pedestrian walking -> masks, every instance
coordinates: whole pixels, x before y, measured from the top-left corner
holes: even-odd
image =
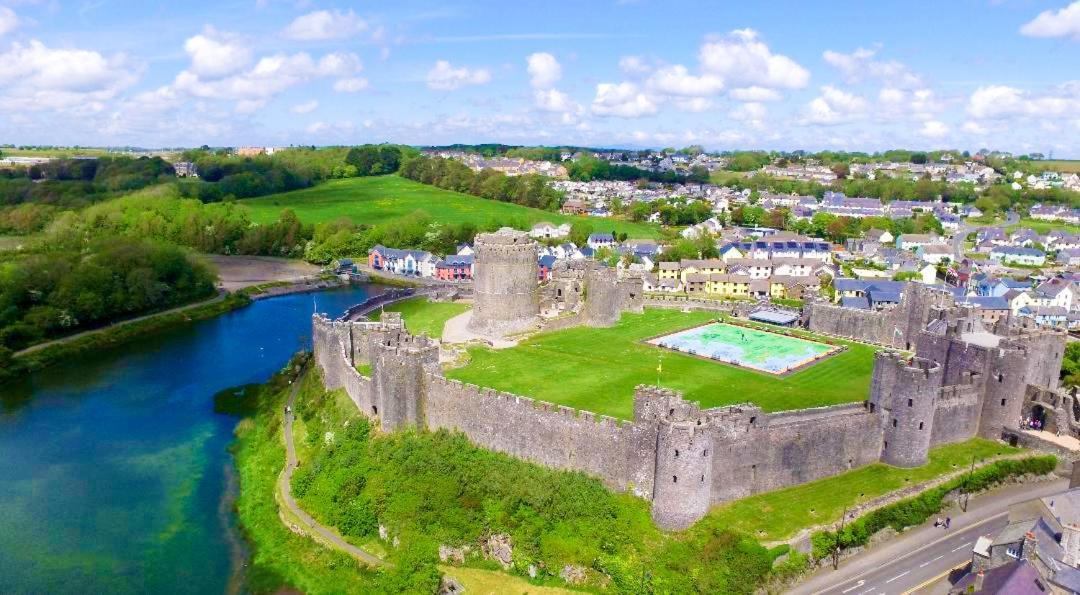
[[[951,524],[951,517],[948,517],[947,515],[945,522],[945,529],[949,529],[949,528]]]

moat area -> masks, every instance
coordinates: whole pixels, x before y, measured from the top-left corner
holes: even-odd
[[[0,592],[213,593],[227,591],[235,563],[243,563],[225,496],[231,479],[228,448],[237,419],[214,413],[213,395],[224,388],[264,381],[298,349],[310,344],[310,321],[314,299],[319,309],[332,317],[384,288],[377,286],[360,286],[349,289],[272,298],[214,319],[72,360],[0,389],[0,456],[4,471],[0,493]]]

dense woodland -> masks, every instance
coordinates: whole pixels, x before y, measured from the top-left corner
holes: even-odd
[[[103,325],[113,321],[142,313],[163,309],[213,295],[216,275],[202,260],[167,242],[103,236],[78,249],[61,249],[21,256],[0,263],[0,350],[17,350],[41,340]]]
[[[29,167],[0,168],[0,206],[28,203],[47,204],[69,207],[80,207],[107,198],[172,179],[174,175],[172,166],[160,158],[101,157],[97,159],[63,159]]]

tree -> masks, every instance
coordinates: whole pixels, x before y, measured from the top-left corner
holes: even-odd
[[[571,229],[568,238],[571,242],[578,246],[583,246],[587,244],[588,237],[593,233],[593,227],[590,223],[582,221],[576,221],[571,225]]]

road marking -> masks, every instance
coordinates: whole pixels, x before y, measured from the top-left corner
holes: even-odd
[[[954,537],[954,535],[947,535],[926,544],[915,550],[911,550],[904,554],[889,561],[889,565],[895,564],[928,548]],[[1007,516],[1008,514],[1007,509],[1003,511],[963,527],[960,531],[965,532],[980,526]],[[861,572],[847,579],[848,581],[857,579],[881,569],[880,565]],[[813,591],[814,595],[819,595],[837,587],[833,586]]]
[[[952,552],[955,552],[965,548],[966,547],[971,546],[973,542],[968,542],[952,550]]]
[[[911,572],[910,570],[902,573],[892,578],[885,581],[886,584],[890,583],[910,573]]]
[[[939,556],[925,562],[918,567],[922,568],[944,557],[944,555]]]
[[[971,562],[966,561],[953,567],[938,575],[927,580],[911,589],[904,592],[903,595],[909,595],[918,591],[944,578],[953,572],[966,566]]]
[[[856,584],[849,588],[842,591],[842,593],[847,593],[851,591],[864,585],[865,584],[865,580],[861,580],[856,583]]]

